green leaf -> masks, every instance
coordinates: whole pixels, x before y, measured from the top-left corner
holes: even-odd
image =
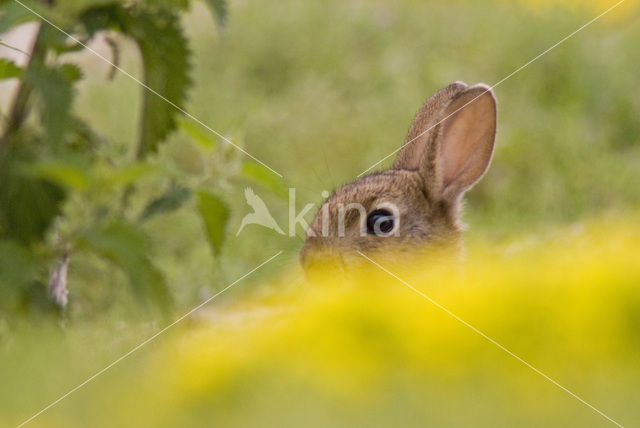
[[[116,221],[105,226],[92,228],[88,230],[79,237],[78,243],[81,247],[91,251],[115,264],[127,275],[134,294],[142,301],[146,301],[150,298],[164,310],[169,308],[171,301],[170,295],[163,276],[151,262],[148,256],[149,245],[147,236],[138,228],[131,224],[121,221]]]
[[[202,149],[209,151],[214,151],[218,144],[217,140],[213,139],[208,131],[205,132],[201,126],[192,120],[188,118],[182,117],[178,122],[179,128],[193,140],[200,145]]]
[[[95,153],[96,146],[100,143],[104,142],[104,139],[95,132],[86,121],[75,116],[71,116],[70,130],[69,147],[77,152],[84,153]]]
[[[204,222],[208,240],[210,244],[213,254],[216,256],[220,254],[225,237],[225,233],[226,225],[228,221],[230,213],[228,206],[217,196],[205,191],[198,191],[198,207],[201,216]]]
[[[217,21],[220,26],[224,26],[226,22],[228,13],[227,6],[227,0],[204,0],[216,18]]]
[[[87,10],[80,19],[90,37],[98,31],[108,29],[118,31],[132,38],[136,43],[141,53],[144,73],[143,82],[149,89],[143,87],[141,123],[141,131],[136,155],[140,159],[157,150],[158,145],[176,128],[176,118],[181,114],[186,98],[186,91],[191,84],[188,74],[190,67],[190,53],[187,40],[183,33],[178,15],[162,7],[144,9],[135,6],[125,7],[118,5],[111,5]]]
[[[54,217],[59,214],[61,203],[65,195],[63,189],[47,181],[25,175],[22,165],[28,164],[34,161],[34,152],[41,141],[33,139],[22,133],[18,138],[10,139],[6,145],[10,148],[0,159],[0,237],[9,237],[24,244],[28,244],[42,238]]]
[[[125,166],[105,171],[101,178],[107,186],[126,186],[132,184],[143,177],[151,176],[154,174],[158,175],[165,170],[160,166],[144,162],[135,162]]]
[[[143,158],[148,154],[156,151],[158,144],[166,138],[170,132],[176,128],[176,117],[182,113],[178,110],[183,108],[186,97],[186,89],[190,86],[191,82],[188,76],[190,53],[177,16],[167,12],[161,11],[155,14],[143,12],[132,14],[132,20],[129,24],[129,35],[135,39],[142,55],[144,70],[144,83],[155,92],[145,89],[143,93],[142,122],[141,133],[137,152],[138,158]]]
[[[2,13],[0,16],[0,34],[3,34],[9,31],[13,27],[26,22],[37,20],[37,16],[32,13],[27,9],[15,1],[6,1],[2,6]]]
[[[37,264],[33,255],[25,246],[15,241],[9,240],[0,240],[0,309],[11,310],[15,310],[19,303],[20,296],[36,279]]]
[[[45,32],[43,41],[47,49],[56,53],[58,56],[67,53],[77,52],[86,49],[83,45],[71,39],[65,34],[52,27],[47,27]],[[64,25],[58,17],[50,17],[50,19],[60,25]],[[79,33],[76,38],[80,37],[80,41],[84,44],[89,41],[85,39]],[[67,17],[65,21],[70,20]]]
[[[18,66],[12,61],[8,59],[4,58],[0,58],[0,79],[6,79],[10,78],[21,77],[23,70],[22,68]]]
[[[263,166],[255,162],[247,161],[242,166],[241,172],[244,177],[257,183],[267,188],[272,191],[278,196],[284,199],[288,198],[288,188],[285,182]]]
[[[27,177],[6,164],[0,167],[0,234],[17,240],[26,244],[42,238],[55,216],[59,214],[61,202],[65,195],[61,188],[44,180]]]
[[[140,218],[141,221],[147,220],[156,215],[173,211],[181,207],[191,194],[190,190],[182,187],[172,187],[160,197],[149,203],[145,208]]]
[[[39,95],[41,102],[40,110],[41,120],[44,127],[47,138],[51,141],[55,143],[59,142],[72,123],[70,112],[73,99],[73,89],[70,81],[65,73],[59,68],[50,68],[46,66],[39,61],[33,61],[26,72],[27,78]]]
[[[75,82],[83,78],[84,75],[82,71],[78,66],[74,64],[67,63],[62,65],[58,68],[63,77],[69,82]]]
[[[155,8],[159,8],[183,11],[187,10],[189,6],[189,0],[145,0],[144,3],[146,8],[150,9]]]
[[[25,167],[25,172],[31,176],[46,180],[61,186],[78,190],[85,190],[88,186],[90,182],[90,176],[87,174],[86,169],[79,166],[61,161],[53,160],[48,161],[38,161]]]

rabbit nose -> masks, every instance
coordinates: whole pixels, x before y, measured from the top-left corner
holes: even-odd
[[[321,243],[314,240],[310,240],[305,243],[300,255],[300,261],[309,282],[319,282],[323,279],[339,278],[344,276],[345,272],[344,262],[339,252],[329,250]]]

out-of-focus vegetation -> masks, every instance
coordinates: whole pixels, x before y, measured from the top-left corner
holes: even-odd
[[[35,159],[28,176],[49,189],[50,202],[34,196],[45,208],[19,210],[17,201],[2,204],[5,215],[33,223],[40,244],[12,239],[18,229],[11,223],[4,224],[2,235],[13,240],[1,251],[14,256],[8,265],[27,264],[28,293],[43,294],[49,273],[63,254],[70,252],[68,317],[85,316],[139,306],[140,300],[127,304],[131,277],[166,283],[166,293],[180,307],[190,306],[283,247],[295,252],[301,242],[252,225],[218,251],[211,248],[196,194],[203,190],[214,194],[231,209],[227,232],[234,233],[247,209],[242,192],[245,185],[253,185],[285,229],[288,205],[281,198],[288,184],[297,189],[297,205],[321,200],[320,194],[349,180],[400,146],[414,113],[428,95],[453,80],[496,83],[614,2],[494,2],[483,4],[459,0],[445,4],[434,2],[332,2],[315,5],[285,1],[270,5],[233,1],[227,8],[225,28],[216,28],[204,4],[194,1],[188,14],[179,14],[187,3],[126,3],[56,2],[52,10],[33,2],[33,7],[83,38],[88,31],[78,18],[85,9],[123,8],[129,13],[171,14],[175,32],[162,32],[162,37],[174,37],[177,49],[165,49],[158,38],[147,48],[162,59],[140,60],[141,45],[122,28],[94,34],[93,46],[126,70],[175,97],[189,112],[286,176],[283,181],[249,159],[124,76],[105,63],[87,51],[68,52],[57,45],[45,64],[63,77],[83,79],[55,86],[73,103],[67,119],[47,121],[35,111],[20,138],[33,142]],[[499,130],[495,160],[488,174],[470,194],[466,216],[473,239],[496,241],[609,212],[622,212],[638,205],[640,176],[640,98],[634,92],[639,51],[635,47],[640,37],[637,2],[629,1],[495,88],[499,101]],[[147,273],[140,273],[108,253],[138,246],[135,257],[149,260]],[[64,144],[52,154],[48,148],[52,132],[43,133],[43,125],[65,130]],[[4,1],[5,19],[34,19],[13,1]],[[162,110],[159,130],[147,124],[142,113],[152,108]],[[176,113],[178,131],[166,134],[174,122],[162,119]],[[90,145],[90,156],[78,156],[81,144]],[[175,69],[189,66],[185,73],[176,83]],[[46,32],[60,45],[60,35],[49,28]],[[145,301],[150,299],[143,285],[136,288]],[[131,16],[151,37],[156,34]],[[34,108],[48,106],[36,97]],[[168,60],[181,51],[186,58]],[[102,242],[100,234],[109,236],[110,243]]]
[[[219,426],[232,427],[261,426],[614,426],[609,421],[400,282],[372,265],[347,287],[336,287],[332,279],[313,288],[220,305],[197,320],[179,325],[32,421],[30,426]],[[421,265],[405,278],[415,287],[624,426],[640,424],[639,394],[640,370],[640,269],[638,216],[587,223],[583,230],[555,231],[526,246],[504,248],[473,248],[470,262],[457,268],[436,268],[425,272]],[[2,422],[10,425],[25,420],[55,397],[61,395],[136,342],[131,331],[105,343],[102,328],[85,336],[75,329],[61,343],[54,337],[40,336],[37,343],[16,343],[12,359],[3,359],[1,406]],[[271,283],[276,289],[291,288],[292,276]]]
[[[88,268],[94,278],[98,272],[122,273],[137,298],[136,304],[145,308],[156,307],[166,312],[172,308],[173,295],[154,257],[145,223],[182,207],[191,199],[196,200],[188,207],[200,215],[205,226],[203,235],[215,257],[220,253],[229,212],[227,204],[209,189],[220,187],[225,175],[235,175],[233,159],[225,159],[225,150],[214,152],[216,140],[180,117],[191,82],[191,58],[189,42],[184,33],[181,16],[190,6],[190,2],[138,2],[134,4],[120,1],[58,2],[28,2],[2,1],[0,31],[6,31],[44,16],[54,23],[36,23],[35,39],[27,51],[13,47],[28,59],[23,67],[7,57],[0,60],[0,79],[18,79],[18,85],[5,117],[0,138],[0,282],[1,286],[0,315],[7,322],[16,315],[46,313],[56,304],[65,310],[68,299],[67,277]],[[112,143],[94,130],[92,115],[85,117],[73,106],[84,72],[73,59],[72,54],[97,52],[86,45],[101,37],[111,48],[111,74],[119,72],[120,43],[114,37],[133,42],[141,60],[142,75],[139,79],[141,97],[136,120],[137,134],[122,151],[112,150]],[[220,165],[222,172],[206,168],[190,174],[176,169],[153,157],[169,134],[178,128],[199,143],[207,167]],[[111,305],[114,300],[110,287],[113,275],[92,285],[86,276],[78,276],[78,292],[104,294],[93,298],[95,304]],[[220,0],[206,1],[221,25],[226,18],[226,4]],[[127,96],[118,101],[127,105]]]
[[[188,319],[33,421],[35,426],[198,426],[213,423],[224,426],[429,425],[595,426],[608,421],[392,279],[376,276],[345,290],[326,286],[303,291],[295,255],[302,241],[251,225],[233,237],[247,211],[243,188],[253,185],[285,231],[287,218],[286,186],[296,187],[298,207],[321,200],[321,193],[350,180],[400,146],[418,106],[434,91],[455,80],[494,84],[616,2],[607,0],[425,1],[228,2],[85,1],[24,2],[285,176],[280,179],[50,27],[39,27],[39,53],[23,46],[29,57],[1,45],[0,76],[29,90],[23,118],[13,131],[16,91],[1,92],[3,142],[0,151],[0,413],[0,424],[18,424],[165,326],[156,308],[178,315],[217,292],[280,249],[290,250],[216,300],[198,321]],[[624,425],[639,424],[638,408],[640,310],[637,217],[640,200],[640,98],[638,87],[640,24],[637,0],[628,1],[495,88],[500,105],[496,155],[488,175],[469,193],[465,216],[473,249],[462,272],[415,272],[411,283]],[[47,295],[48,279],[68,254],[69,305],[62,314]],[[0,0],[0,33],[37,19],[13,0]],[[261,291],[265,297],[246,300],[245,290]]]

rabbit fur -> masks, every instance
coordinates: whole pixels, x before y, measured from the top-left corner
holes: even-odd
[[[434,248],[457,247],[463,227],[460,218],[462,196],[482,177],[488,168],[493,154],[497,119],[496,99],[491,88],[483,84],[469,86],[462,82],[454,82],[431,96],[419,110],[391,168],[365,176],[338,189],[325,200],[308,229],[305,243],[300,254],[301,263],[305,269],[331,260],[343,267],[358,251],[367,254],[388,254],[393,252],[403,257],[424,252]],[[389,217],[376,216],[373,220],[388,221],[382,224],[390,233],[378,233],[370,228],[375,211]]]

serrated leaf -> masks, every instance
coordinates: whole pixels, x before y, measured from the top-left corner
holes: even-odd
[[[75,82],[83,78],[84,74],[78,66],[74,64],[67,63],[62,65],[58,68],[60,72],[65,79],[70,82]]]
[[[0,58],[0,79],[6,79],[11,78],[22,77],[23,69],[15,64],[14,62],[8,59],[4,58]]]
[[[71,39],[65,34],[53,28],[49,28],[44,35],[44,42],[47,48],[59,55],[80,51],[86,48],[81,44]],[[86,44],[86,40],[82,43]],[[56,22],[60,22],[57,19]]]
[[[168,309],[171,301],[170,295],[163,276],[149,259],[148,254],[149,245],[147,236],[138,228],[131,224],[121,221],[117,221],[104,226],[91,228],[79,237],[78,243],[81,247],[91,251],[115,264],[127,275],[134,294],[143,302],[150,298],[164,309]]]
[[[182,113],[177,108],[183,108],[186,97],[186,90],[191,83],[188,74],[190,53],[177,16],[164,11],[153,14],[142,12],[133,15],[132,20],[129,24],[129,33],[137,43],[142,56],[144,69],[144,83],[156,93],[147,90],[143,92],[142,122],[141,133],[137,152],[138,158],[144,158],[147,154],[155,152],[159,143],[165,139],[176,127],[176,117]]]
[[[173,211],[179,208],[187,201],[191,194],[190,190],[182,187],[172,187],[159,198],[155,199],[146,206],[140,218],[141,221],[147,220],[156,215]]]
[[[241,172],[244,177],[261,185],[262,185],[272,191],[278,196],[284,199],[288,198],[288,188],[285,182],[263,166],[255,162],[247,161],[242,166]]]
[[[142,57],[144,74],[143,82],[150,89],[142,88],[142,99],[141,130],[136,156],[140,159],[157,150],[157,146],[176,128],[176,118],[180,115],[186,99],[186,91],[192,82],[188,76],[190,53],[178,16],[165,8],[150,8],[146,10],[138,7],[125,7],[117,5],[88,9],[80,18],[90,36],[103,29],[110,29],[118,31],[132,38],[138,46]]]
[[[207,234],[207,238],[211,247],[214,257],[220,254],[224,242],[226,225],[228,221],[230,213],[229,209],[226,203],[217,196],[205,191],[198,191],[198,208],[204,223]]]
[[[224,26],[226,22],[228,13],[227,6],[227,0],[204,0],[216,18],[217,21],[220,26]]]

